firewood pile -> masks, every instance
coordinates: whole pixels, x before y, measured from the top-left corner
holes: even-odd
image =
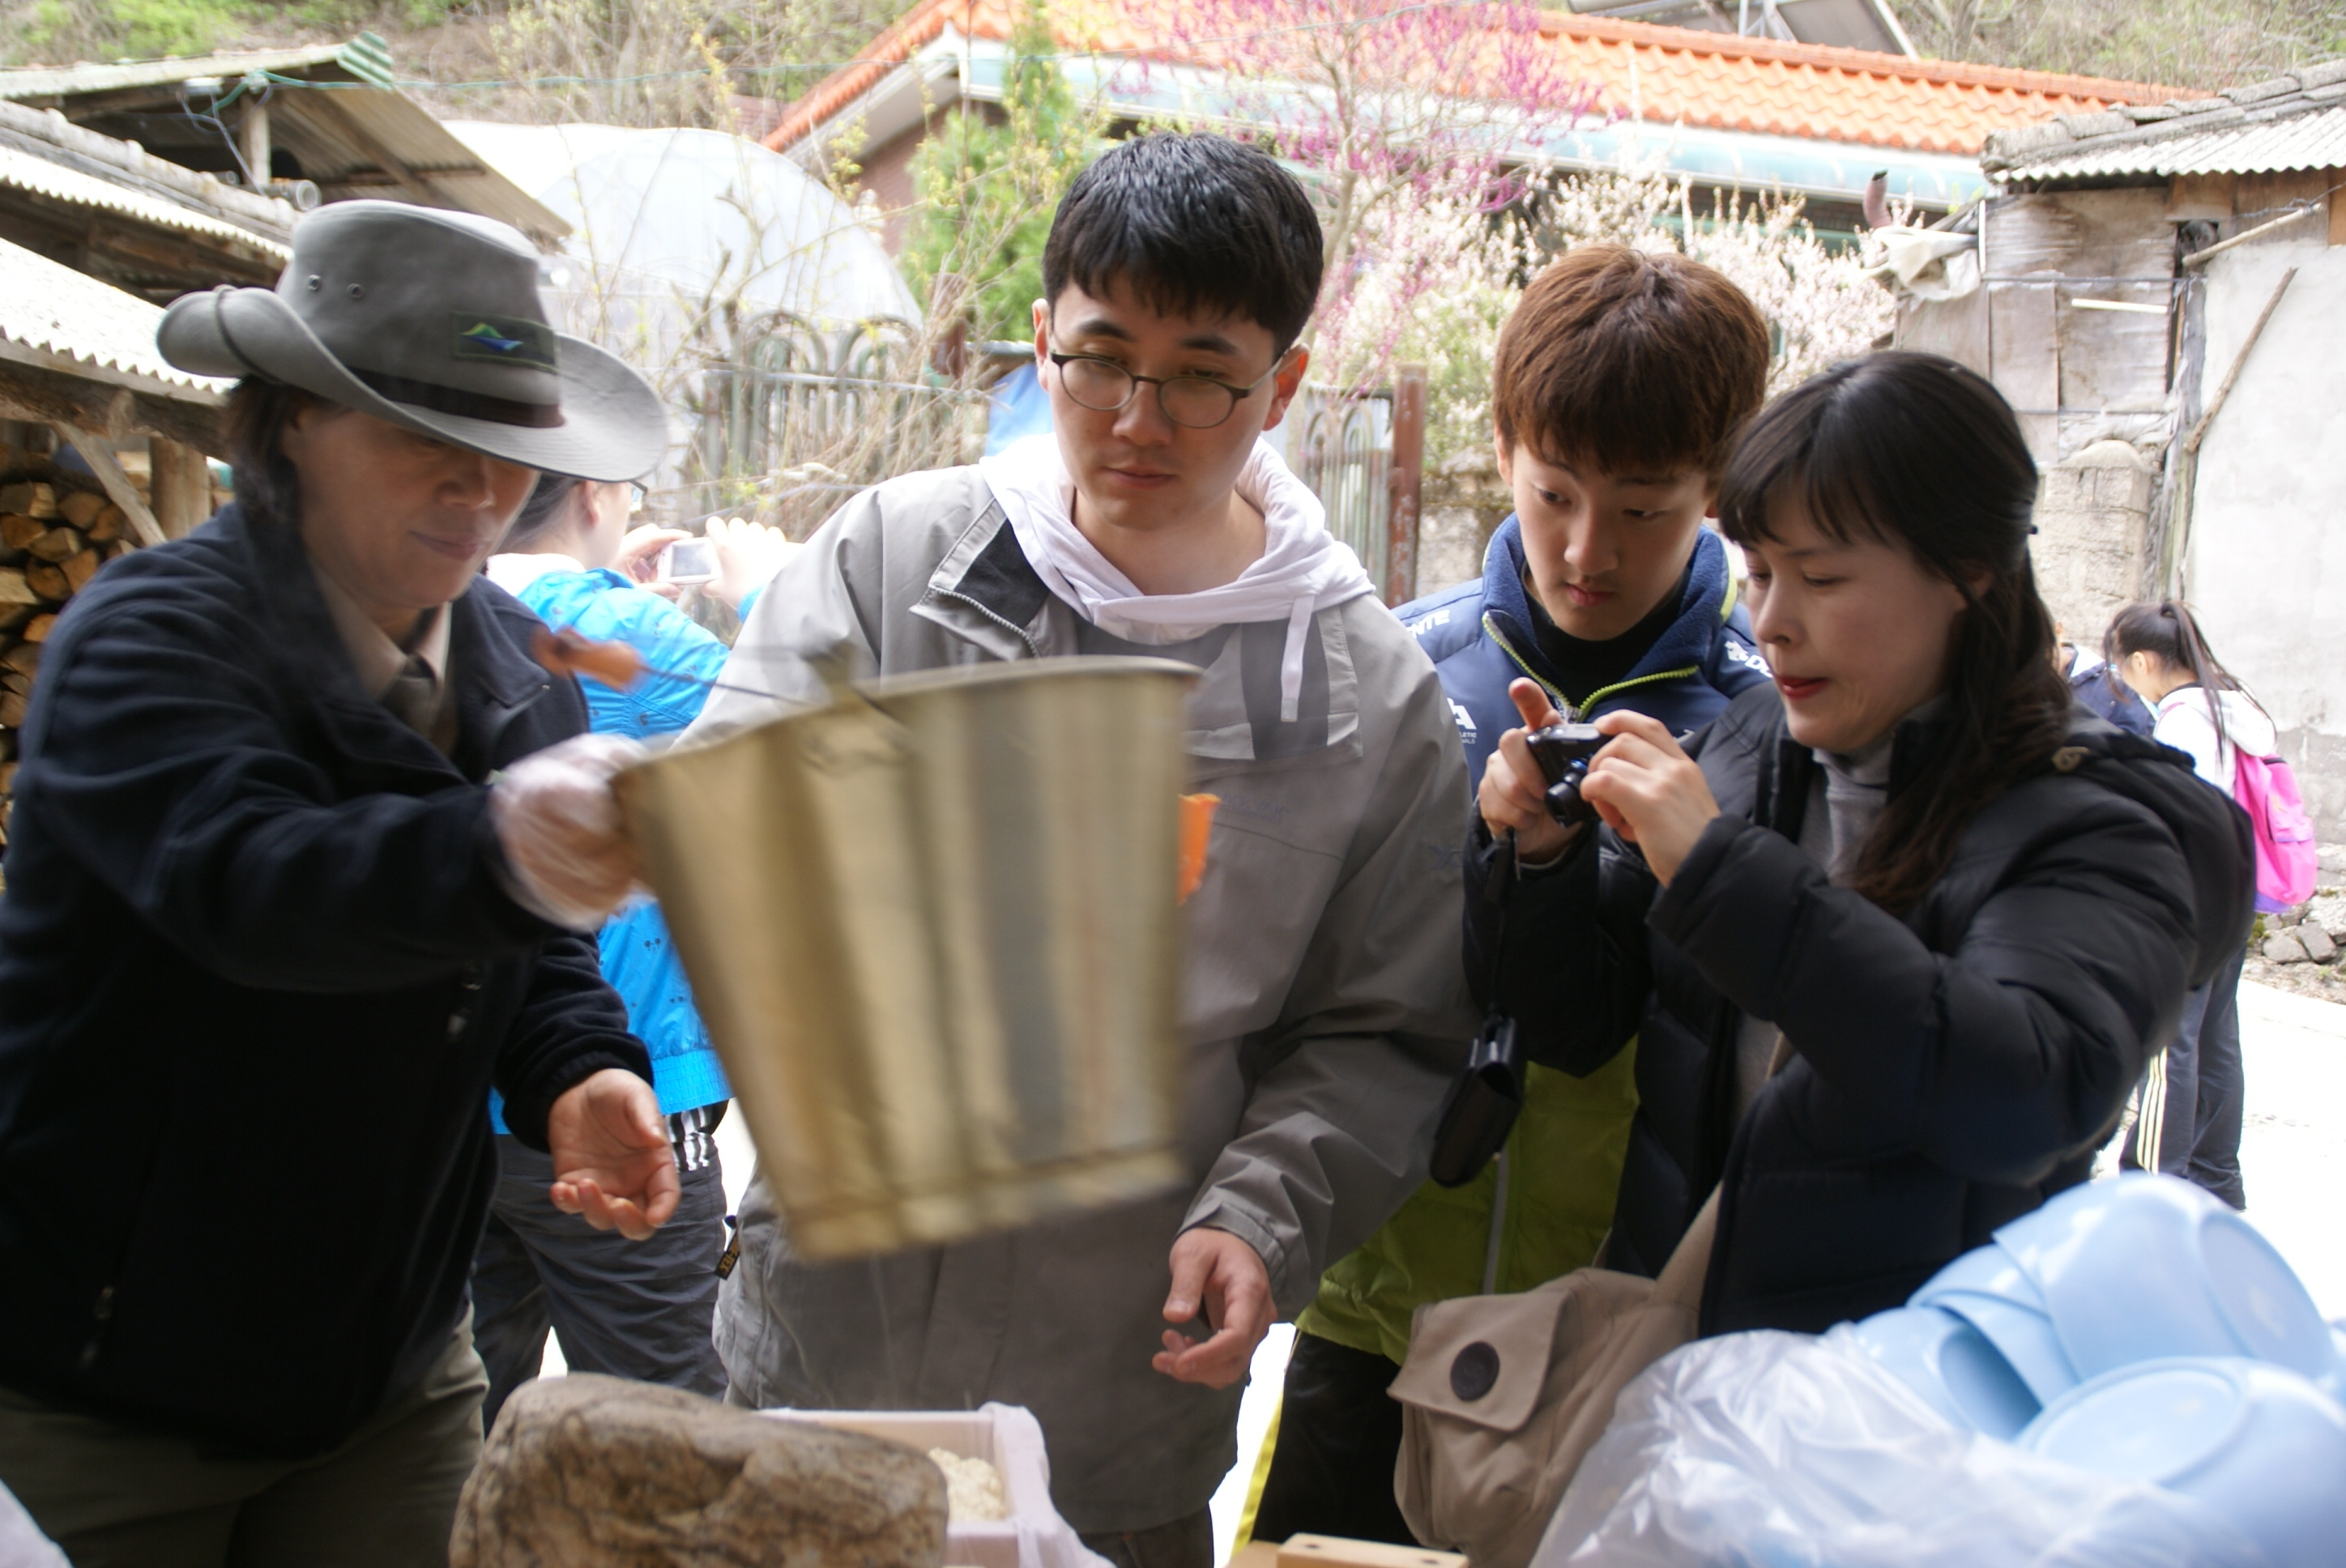
[[[0,846],[4,846],[18,759],[18,732],[27,710],[45,646],[66,604],[110,561],[136,546],[131,524],[92,476],[0,444]]]

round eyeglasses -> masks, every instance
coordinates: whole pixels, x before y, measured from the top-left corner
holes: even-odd
[[[1226,422],[1235,411],[1236,404],[1277,372],[1278,363],[1252,382],[1242,386],[1196,374],[1163,378],[1137,375],[1112,361],[1094,356],[1050,351],[1047,356],[1059,372],[1061,383],[1070,399],[1082,407],[1096,412],[1119,412],[1130,403],[1144,383],[1157,387],[1160,407],[1168,422],[1186,428],[1210,429]]]

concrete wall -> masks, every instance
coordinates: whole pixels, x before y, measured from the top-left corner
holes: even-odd
[[[2293,264],[2299,270],[2200,450],[2184,587],[2200,613],[2214,652],[2272,713],[2325,841],[2346,840],[2346,246],[2328,246],[2317,223],[2307,241],[2246,245],[2208,262],[2204,388],[2211,397],[2281,274]]]

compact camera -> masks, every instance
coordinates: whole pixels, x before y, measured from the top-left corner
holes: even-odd
[[[706,584],[716,576],[718,568],[714,545],[705,538],[689,538],[671,543],[661,553],[658,575],[664,579],[680,585]]]
[[[1592,759],[1609,738],[1592,725],[1565,722],[1531,731],[1525,739],[1547,782],[1545,802],[1550,815],[1561,825],[1569,827],[1593,820],[1597,813],[1580,796],[1580,787]]]

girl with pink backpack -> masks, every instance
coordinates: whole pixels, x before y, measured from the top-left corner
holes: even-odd
[[[2105,637],[2107,664],[2154,709],[2154,739],[2191,755],[2198,776],[2241,806],[2255,829],[2258,910],[2270,913],[2301,902],[2313,892],[2317,844],[2291,770],[2278,754],[2277,730],[2270,716],[2213,656],[2190,609],[2180,602],[2136,603],[2116,613]],[[2121,1160],[2125,1166],[2185,1176],[2237,1207],[2246,1207],[2239,1153],[2242,1122],[2243,1086],[2237,994],[2245,949],[2205,987],[2189,993],[2174,1043],[2147,1071],[2137,1121]]]

